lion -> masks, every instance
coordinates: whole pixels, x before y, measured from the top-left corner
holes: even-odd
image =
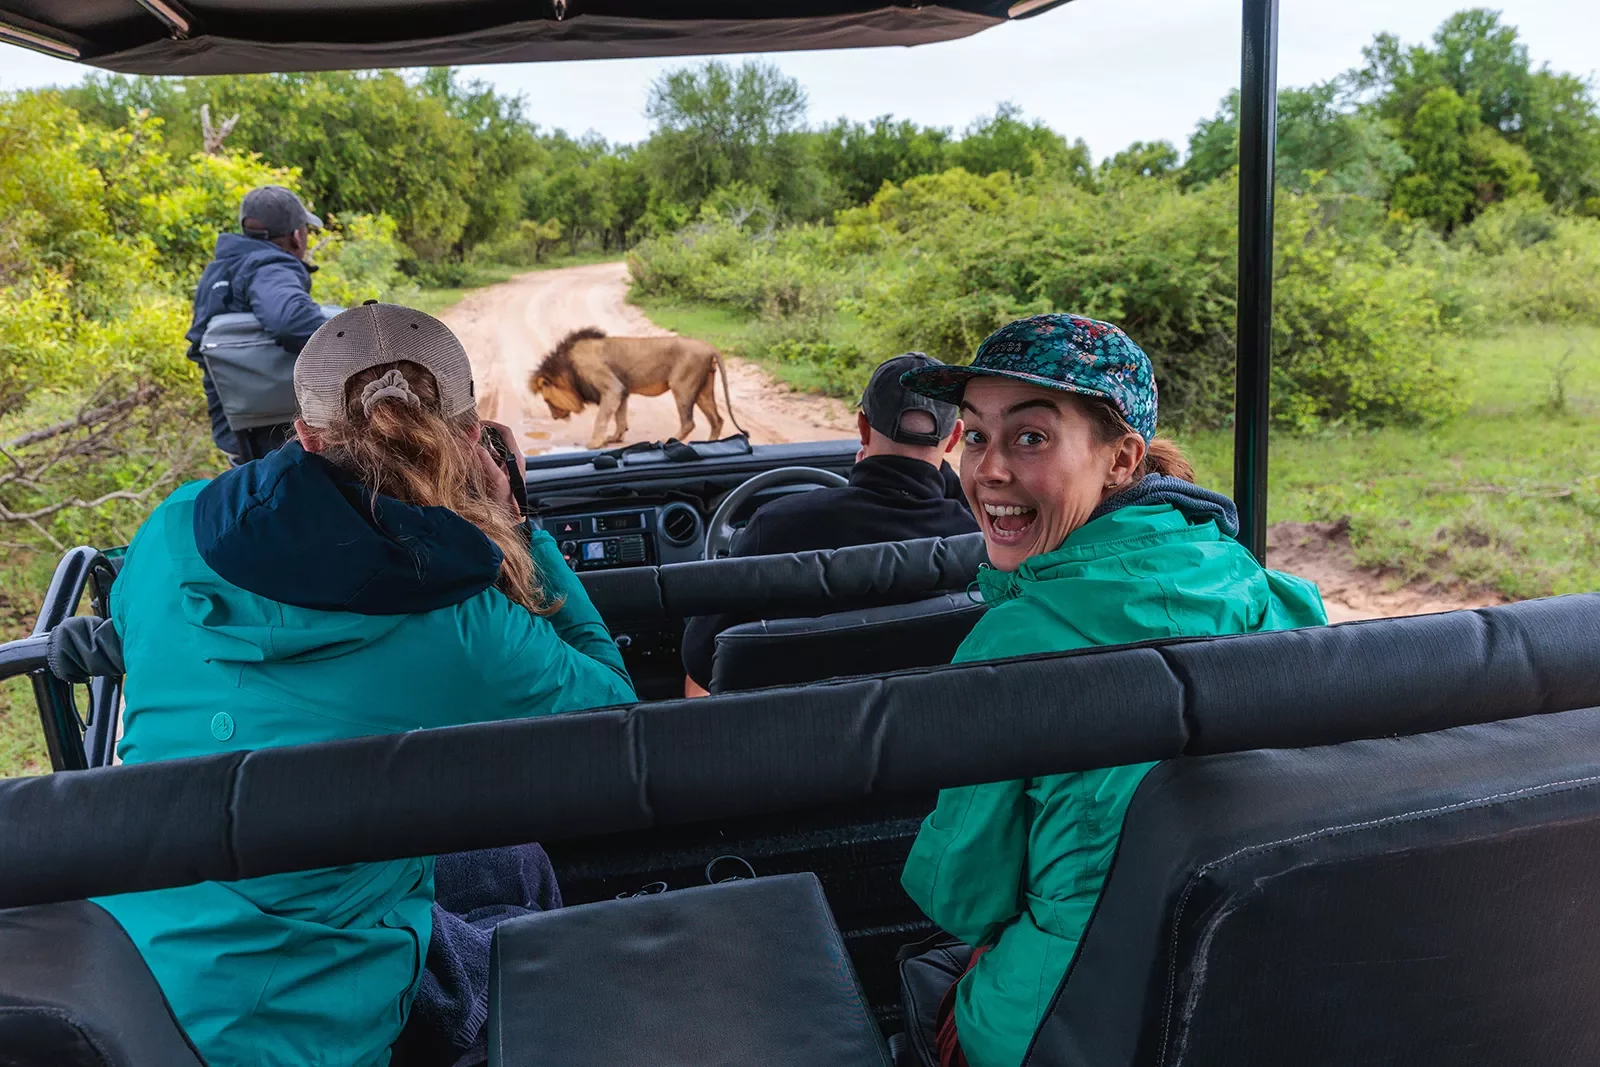
[[[543,398],[553,419],[566,420],[592,403],[599,406],[588,447],[596,449],[623,442],[627,431],[627,398],[633,393],[651,397],[672,391],[681,421],[677,439],[686,441],[695,428],[693,410],[696,404],[709,420],[711,439],[720,438],[723,422],[715,401],[714,374],[721,368],[725,400],[734,419],[726,372],[719,350],[706,342],[674,336],[652,337],[611,337],[598,328],[588,327],[569,332],[541,361],[529,379],[529,390]],[[605,426],[614,420],[615,431],[608,437]]]

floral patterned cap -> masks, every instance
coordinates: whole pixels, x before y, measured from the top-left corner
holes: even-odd
[[[1154,434],[1157,420],[1158,392],[1150,359],[1118,326],[1073,314],[1047,314],[1018,320],[1001,327],[982,342],[972,363],[965,366],[931,366],[907,372],[900,380],[907,389],[938,401],[960,403],[967,383],[975,377],[1003,377],[1044,387],[1106,399],[1116,406],[1130,426],[1148,442]]]

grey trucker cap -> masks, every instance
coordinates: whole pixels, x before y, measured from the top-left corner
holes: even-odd
[[[302,419],[311,427],[326,427],[345,413],[347,381],[353,376],[372,367],[398,361],[410,361],[427,369],[437,381],[442,416],[450,418],[471,410],[475,404],[471,363],[462,345],[448,327],[430,315],[403,306],[370,302],[343,312],[326,321],[307,342],[294,363],[294,385]]]
[[[930,399],[904,387],[900,380],[904,374],[927,367],[944,366],[939,360],[919,352],[910,352],[886,361],[875,370],[858,404],[873,429],[898,443],[927,446],[937,445],[951,434],[959,413],[955,405]],[[901,428],[902,415],[911,410],[927,411],[934,421],[934,433],[920,433]]]
[[[249,235],[273,238],[285,236],[305,226],[323,228],[322,220],[308,210],[296,194],[281,185],[265,185],[252,190],[241,201],[239,216],[241,230]],[[246,220],[252,220],[266,229],[246,229]]]

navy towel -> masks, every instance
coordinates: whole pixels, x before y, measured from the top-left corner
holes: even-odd
[[[435,864],[435,903],[432,910],[433,929],[421,983],[404,1031],[395,1046],[392,1067],[476,1067],[487,1062],[484,1032],[488,1002],[490,945],[495,925],[510,918],[561,907],[562,902],[554,871],[541,845],[528,845],[440,855]]]

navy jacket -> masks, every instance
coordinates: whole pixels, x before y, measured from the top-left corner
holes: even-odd
[[[944,537],[977,532],[978,526],[966,504],[957,477],[946,463],[937,468],[919,459],[897,456],[871,456],[860,461],[852,468],[849,486],[813,490],[783,497],[760,507],[730,545],[730,554],[737,557],[781,554],[929,537]],[[710,686],[716,634],[749,618],[726,614],[689,619],[682,642],[682,656],[686,673],[704,688]],[[852,605],[840,603],[835,610],[851,610]]]
[[[323,311],[310,297],[312,267],[268,241],[235,233],[219,235],[213,260],[203,272],[195,294],[193,322],[185,337],[190,342],[188,357],[203,366],[198,346],[211,319],[220,313],[251,312],[286,351],[297,354],[325,319]],[[224,451],[237,456],[242,452],[225,415],[208,373],[203,379],[215,442]]]

